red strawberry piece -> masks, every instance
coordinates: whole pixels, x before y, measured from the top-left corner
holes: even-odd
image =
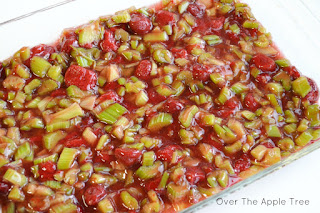
[[[251,162],[249,156],[247,154],[243,154],[239,159],[235,161],[234,165],[234,169],[236,173],[239,173],[247,169],[251,166]]]
[[[254,112],[259,108],[261,107],[261,104],[257,101],[252,93],[248,93],[244,99],[244,106],[250,110],[250,111]]]
[[[312,79],[308,78],[308,81],[312,89],[307,95],[305,98],[307,100],[312,104],[316,103],[317,101],[318,103],[319,97],[319,91],[318,87],[314,81]]]
[[[297,69],[295,66],[288,66],[290,67],[286,67],[282,69],[287,72],[293,79],[294,80],[300,77],[301,75],[301,74]]]
[[[161,95],[157,92],[156,92],[154,88],[150,88],[152,89],[148,89],[147,91],[149,99],[149,103],[155,104],[163,101],[166,100],[166,97]]]
[[[66,96],[66,90],[64,88],[60,88],[58,89],[53,91],[50,96],[53,97]]]
[[[163,161],[165,161],[170,162],[172,159],[173,152],[177,150],[182,150],[182,148],[178,145],[170,145],[166,146],[158,150],[156,153],[157,158]]]
[[[104,94],[99,97],[99,101],[102,102],[106,100],[112,100],[119,103],[122,102],[123,98],[118,95],[114,90],[110,90],[108,91]]]
[[[116,158],[126,165],[128,166],[132,166],[140,162],[142,154],[143,153],[139,150],[134,149],[130,148],[116,148],[115,150],[115,154]]]
[[[107,163],[111,163],[110,162],[115,160],[115,158],[112,154],[111,156],[108,151],[100,151],[102,152],[98,152],[96,158],[95,157],[95,162]]]
[[[152,69],[152,64],[150,60],[142,60],[138,65],[135,70],[135,75],[139,78],[143,80],[148,80],[152,77],[150,76]]]
[[[271,77],[270,75],[266,73],[261,73],[263,74],[259,74],[256,78],[255,80],[257,81],[259,86],[264,86],[271,81]]]
[[[238,43],[240,40],[239,35],[236,34],[232,32],[227,32],[226,34],[229,39],[230,40],[232,44],[238,44]]]
[[[44,44],[41,44],[39,45],[32,48],[31,47],[30,55],[31,53],[30,58],[32,58],[34,56],[39,56],[44,58],[48,58],[51,54],[51,53],[55,52],[55,51],[54,47]]]
[[[150,32],[152,28],[152,23],[150,19],[144,15],[140,13],[136,13],[131,15],[131,19],[129,23],[130,28],[136,33],[140,35],[143,35]]]
[[[217,138],[216,136],[215,138],[215,133],[209,133],[205,139],[204,138],[204,142],[209,144],[213,146],[217,149],[219,150],[223,150],[224,146]]]
[[[162,10],[161,10],[156,13],[156,22],[161,26],[169,25],[173,25],[175,22],[175,17],[174,13],[168,11]]]
[[[72,32],[67,32],[69,33],[66,33],[61,43],[60,51],[63,52],[70,53],[72,49],[71,45],[72,46],[77,47],[79,46],[77,37],[76,33]]]
[[[234,97],[230,98],[230,99],[226,101],[224,105],[229,108],[231,109],[235,109],[235,108],[239,107],[240,102],[238,98],[237,97]]]
[[[189,167],[188,169],[187,167],[186,174],[186,178],[189,182],[191,184],[197,184],[197,183],[202,181],[205,180],[205,172],[201,169],[197,167]]]
[[[91,185],[93,186],[89,186],[85,191],[83,196],[84,198],[85,203],[90,206],[96,205],[99,201],[103,199],[107,193],[105,187],[101,185]]]
[[[155,178],[150,180],[145,183],[145,187],[147,191],[154,190],[156,190],[158,187],[160,183],[161,179],[161,177],[157,177],[159,178]]]
[[[181,102],[181,101],[174,99],[170,99],[165,103],[164,108],[164,110],[169,113],[170,113],[174,114],[173,113],[181,111],[184,107],[184,106]]]
[[[271,58],[263,54],[259,53],[255,55],[254,55],[252,59],[253,64],[255,64],[255,66],[263,71],[275,71],[276,67],[276,65],[275,61]]]
[[[115,51],[118,49],[118,45],[116,39],[114,38],[114,34],[110,31],[106,31],[104,34],[104,38],[102,42],[101,41],[101,46],[102,50],[106,52]]]
[[[209,80],[210,76],[211,72],[212,74],[212,70],[209,66],[201,64],[197,64],[193,66],[193,77],[198,80],[202,81],[206,81]]]
[[[68,69],[65,74],[65,84],[66,82],[67,86],[74,85],[78,87],[82,90],[88,90],[94,88],[95,84],[96,86],[97,78],[96,73],[93,71],[82,67],[77,65],[71,65]]]
[[[193,15],[194,16],[198,18],[204,17],[203,16],[205,13],[205,9],[206,9],[205,5],[198,3],[192,3],[194,4],[190,4],[188,7],[187,11]]]
[[[9,183],[0,182],[0,194],[6,194],[10,191],[8,190],[12,187],[9,185]]]
[[[175,58],[186,58],[188,57],[188,53],[185,49],[179,48],[172,48],[171,51],[173,54]]]
[[[53,176],[56,171],[56,165],[55,163],[51,161],[49,161],[39,164],[39,178],[42,182],[43,181],[53,180]]]
[[[210,29],[213,30],[220,30],[223,26],[225,21],[225,17],[218,17],[220,18],[216,18],[209,21],[211,22],[208,22],[209,26]]]

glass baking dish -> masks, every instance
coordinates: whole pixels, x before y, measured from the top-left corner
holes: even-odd
[[[251,212],[255,211],[264,212],[281,212],[285,211],[296,212],[319,212],[320,206],[318,196],[320,172],[318,163],[320,154],[320,143],[316,142],[308,146],[284,160],[247,179],[240,182],[213,196],[182,211],[186,212],[234,212],[236,207],[238,212]],[[119,10],[134,6],[138,7],[145,6],[158,2],[160,0],[151,0],[147,2],[142,0],[119,0],[114,2],[103,0],[59,0],[44,8],[36,7],[38,0],[29,0],[29,4],[34,5],[36,9],[21,14],[12,9],[2,11],[3,15],[10,14],[9,19],[1,19],[0,28],[0,61],[10,56],[22,46],[32,46],[42,43],[51,43],[57,40],[63,29],[86,23],[101,16],[111,14]],[[318,38],[320,31],[320,16],[318,12],[320,8],[320,2],[316,0],[242,0],[250,5],[255,16],[267,29],[273,35],[273,39],[285,56],[305,75],[312,78],[320,85],[320,79],[316,59],[320,58],[320,42]],[[286,200],[286,205],[267,206],[260,203],[264,198],[272,200]],[[309,205],[292,205],[291,199],[309,200]],[[250,205],[250,202],[244,203],[244,198],[258,201],[257,205]],[[290,165],[265,178],[265,176],[289,164]],[[237,201],[233,206],[231,200]],[[291,163],[299,158],[303,158],[296,162]],[[231,201],[225,204],[220,201]]]

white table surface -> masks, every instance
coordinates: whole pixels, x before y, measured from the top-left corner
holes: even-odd
[[[281,213],[285,212],[298,213],[320,213],[320,150],[317,150],[281,169],[230,195],[199,211],[203,213],[216,212],[231,213],[238,212]],[[61,31],[65,28],[79,25],[103,15],[110,14],[133,5],[140,6],[157,2],[157,0],[118,0],[114,1],[104,0],[77,0],[61,7],[37,14],[13,23],[1,25],[1,23],[11,19],[59,2],[64,0],[7,0],[1,2],[0,23],[0,61],[11,55],[22,46],[30,46],[42,43],[50,43],[57,39]],[[243,0],[251,5],[254,14],[272,34],[276,43],[286,56],[305,74],[313,78],[320,84],[320,68],[319,64],[320,56],[320,0]],[[265,205],[262,201],[273,200],[277,201],[280,199],[283,205]],[[303,200],[308,202],[303,205],[297,204],[294,200]],[[80,8],[74,9],[76,4],[81,4]],[[222,200],[228,203],[219,204]],[[256,199],[257,205],[253,204]]]

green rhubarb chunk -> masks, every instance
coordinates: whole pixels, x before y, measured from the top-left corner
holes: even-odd
[[[40,96],[45,95],[57,89],[59,86],[56,81],[52,80],[53,79],[49,79],[44,81],[43,82],[42,84],[37,91]]]
[[[52,189],[60,189],[61,187],[61,182],[55,181],[47,181],[43,183],[45,184],[43,185],[47,186]]]
[[[159,113],[151,118],[149,123],[148,125],[148,129],[153,132],[155,132],[163,128],[164,127],[168,126],[173,123],[173,118],[171,114],[167,113]]]
[[[34,118],[29,120],[21,126],[20,129],[24,131],[29,131],[33,128],[37,129],[41,129],[45,127],[44,126],[43,121],[39,118]]]
[[[69,106],[69,107],[58,112],[50,115],[51,120],[50,123],[53,123],[59,121],[65,121],[74,118],[78,116],[84,116],[84,112],[83,111],[79,105],[80,104],[74,103],[73,104]]]
[[[219,36],[215,35],[207,35],[202,38],[207,42],[208,45],[213,46],[217,44],[219,44],[223,42],[223,41]]]
[[[279,97],[281,96],[281,95],[284,91],[284,89],[281,84],[277,83],[273,83],[275,82],[271,83],[268,83],[266,86],[267,89],[272,93]]]
[[[140,140],[140,142],[144,144],[145,147],[149,149],[150,148],[152,148],[159,145],[162,142],[161,139],[159,139],[148,137],[144,136],[146,137],[142,137]]]
[[[218,187],[218,183],[217,180],[216,175],[210,175],[207,177],[207,181],[210,186],[210,187],[214,188]]]
[[[247,86],[242,83],[238,82],[238,83],[233,84],[231,88],[231,92],[232,91],[237,94],[240,94],[245,92],[249,90],[248,86]]]
[[[143,153],[142,164],[144,166],[152,166],[155,159],[155,153],[153,151],[150,151]]]
[[[179,116],[179,120],[182,125],[187,128],[190,127],[191,123],[192,123],[193,119],[197,112],[199,112],[199,108],[195,105],[191,106],[185,109],[181,112]]]
[[[216,102],[223,105],[229,98],[230,100],[231,94],[231,92],[229,88],[225,87],[220,91],[220,93],[217,99],[216,98]]]
[[[9,194],[8,195],[8,199],[9,199],[16,202],[23,202],[25,200],[25,196],[23,192],[18,188],[20,187],[14,186],[11,190]]]
[[[46,75],[48,70],[50,69],[51,65],[48,61],[43,58],[36,56],[35,56],[31,59],[30,64],[31,70],[35,75],[41,77],[42,79]]]
[[[320,116],[319,109],[319,105],[317,104],[312,104],[314,105],[309,105],[306,110],[305,112],[307,119],[311,121],[315,121],[319,120],[319,114]]]
[[[46,128],[47,132],[53,132],[57,130],[64,129],[68,129],[70,126],[70,121],[58,121],[47,125]]]
[[[122,191],[120,194],[120,197],[123,203],[123,204],[127,209],[132,210],[138,210],[139,208],[139,204],[137,200],[131,195],[126,191]]]
[[[30,144],[27,142],[19,146],[17,150],[16,151],[15,156],[15,160],[24,159],[30,155],[31,155],[32,152]]]
[[[39,157],[35,159],[34,160],[34,164],[36,165],[42,163],[44,163],[48,161],[57,162],[58,158],[58,153],[57,155],[56,153],[45,157]]]
[[[8,162],[9,164],[9,161],[4,155],[0,155],[0,168],[7,164]]]
[[[102,200],[98,203],[98,208],[101,213],[106,213],[113,212],[115,211],[110,200],[107,198],[106,198]]]
[[[100,23],[96,22],[89,25],[84,26],[83,28],[79,30],[79,44],[82,46],[86,44],[90,44],[95,41],[99,39],[100,32],[99,28],[99,24]]]
[[[87,94],[79,88],[77,86],[73,85],[72,85],[70,86],[66,89],[66,91],[68,96],[74,98],[82,98],[86,96]]]
[[[65,147],[62,152],[59,158],[57,165],[58,170],[65,170],[70,169],[75,159],[78,154],[79,153],[77,149],[71,148],[67,148]]]
[[[201,155],[202,155],[202,157],[210,163],[214,162],[213,161],[214,156],[213,154],[211,145],[204,143],[200,143],[198,147],[199,150]]]
[[[252,112],[247,110],[243,110],[245,111],[242,111],[241,115],[248,120],[252,121],[256,117],[255,113]]]
[[[164,189],[166,187],[167,183],[168,180],[170,175],[169,174],[166,170],[163,174],[158,187],[160,189]]]
[[[283,68],[283,67],[287,67],[291,66],[291,64],[289,60],[285,59],[278,59],[280,60],[275,60],[275,63],[279,66]]]
[[[292,139],[287,137],[288,138],[285,138],[279,141],[278,144],[277,144],[279,148],[283,151],[288,151],[293,150],[295,145]]]
[[[180,137],[181,139],[181,143],[187,145],[193,145],[197,144],[198,141],[193,131],[185,130],[186,129],[181,129],[179,132]]]
[[[52,79],[58,81],[60,76],[61,76],[61,74],[62,70],[60,66],[57,66],[55,65],[51,67],[48,71],[47,75]]]
[[[188,186],[186,185],[180,185],[182,184],[177,185],[173,183],[169,183],[167,186],[167,193],[170,200],[174,202],[176,201],[180,201],[184,199],[187,195],[189,191]]]
[[[226,170],[221,170],[218,175],[217,178],[217,180],[220,186],[224,188],[228,186],[229,182],[229,178],[228,173]]]
[[[60,130],[60,131],[53,132],[48,134],[44,135],[43,139],[44,145],[45,148],[49,150],[53,149],[58,143],[61,140],[67,136],[67,133],[64,132]]]
[[[124,11],[117,12],[116,15],[113,16],[112,19],[114,22],[118,24],[123,23],[128,23],[131,19],[131,17],[128,11],[124,10]]]
[[[211,81],[217,85],[224,85],[226,81],[224,76],[222,74],[218,73],[214,73],[210,75],[210,79],[213,80]]]
[[[268,125],[264,128],[266,128],[266,132],[269,138],[270,137],[281,137],[281,133],[279,129],[276,125]]]
[[[259,28],[259,23],[255,21],[246,20],[243,24],[243,26],[244,28],[257,29]]]
[[[162,32],[155,32],[149,33],[143,36],[145,37],[143,38],[145,42],[160,42],[169,40],[169,38],[166,32],[164,31]]]
[[[278,101],[275,94],[268,94],[267,97],[273,107],[275,107],[275,108],[277,112],[277,113],[282,114],[283,112],[283,110]]]
[[[76,205],[72,203],[68,203],[62,202],[62,203],[52,206],[50,210],[50,213],[52,212],[53,213],[74,213],[78,212],[78,208],[77,205]]]
[[[97,113],[97,118],[101,121],[102,121],[108,124],[114,124],[123,114],[127,112],[127,109],[121,105],[117,103],[116,103],[109,106],[104,110],[98,114]]]
[[[313,139],[313,137],[311,133],[307,132],[304,132],[298,136],[295,140],[295,144],[299,146],[304,146],[311,142]]]
[[[221,127],[220,125],[216,124],[215,123],[213,127],[215,131],[219,138],[221,138],[224,142],[229,143],[235,141],[237,137],[235,133],[231,132],[233,131],[229,129],[229,128],[225,126]]]
[[[240,141],[238,141],[230,145],[224,147],[225,152],[228,154],[234,154],[238,152],[242,149],[242,142]]]
[[[303,76],[301,77],[300,77],[294,81],[292,83],[292,88],[295,93],[299,95],[303,98],[309,93],[312,89],[309,83],[307,78]]]
[[[294,112],[290,110],[286,110],[285,113],[285,122],[288,123],[297,123],[298,121],[298,119]]]
[[[137,93],[135,99],[136,97],[135,102],[135,104],[138,106],[144,106],[148,101],[149,100],[148,95],[145,91],[141,91]]]
[[[28,79],[30,76],[30,74],[28,70],[24,65],[18,64],[17,66],[16,64],[15,72],[21,77],[25,79]]]
[[[144,180],[147,180],[153,178],[158,174],[159,170],[159,169],[162,165],[163,164],[159,161],[156,161],[153,165],[149,166],[142,166],[137,169],[136,174],[138,177]]]
[[[6,172],[3,177],[3,179],[15,185],[17,185],[21,187],[25,185],[28,181],[27,177],[24,175],[10,168],[6,171]]]
[[[174,95],[176,91],[169,86],[167,85],[162,84],[156,87],[156,92],[160,94],[162,96],[168,97],[169,96]]]
[[[210,114],[206,115],[205,114],[202,118],[202,123],[207,126],[213,126],[215,122],[216,117],[214,116],[216,115]]]
[[[169,50],[163,49],[158,49],[153,52],[153,57],[156,62],[163,63],[167,63],[171,64],[172,63],[174,58],[172,54]]]
[[[287,91],[289,91],[291,88],[291,81],[290,77],[286,72],[282,71],[280,72],[273,77],[274,80],[276,81],[280,81],[282,84],[283,88]]]
[[[299,126],[297,128],[298,133],[299,132],[303,132],[307,130],[309,125],[309,121],[305,119],[302,119],[300,122]]]

